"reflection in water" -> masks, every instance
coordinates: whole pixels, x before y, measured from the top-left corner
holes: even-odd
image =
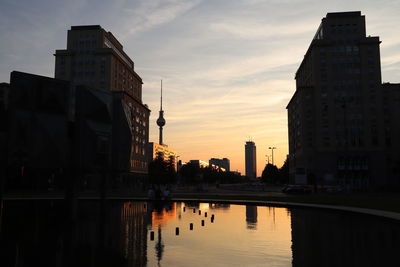
[[[79,204],[76,221],[64,215],[68,213],[64,201],[6,201],[3,224],[4,234],[1,241],[1,266],[30,266],[34,263],[39,266],[145,266],[147,261],[147,209],[142,202],[127,202],[123,203],[113,202],[104,203],[84,201]]]
[[[186,203],[95,201],[78,201],[71,213],[71,207],[63,201],[36,201],[5,201],[3,205],[0,255],[0,266],[30,266],[34,263],[39,266],[158,266],[262,266],[267,265],[280,266],[392,266],[394,262],[398,262],[396,256],[400,250],[400,226],[398,222],[362,215],[318,210],[274,208],[259,206],[201,204],[196,206],[204,211],[213,209],[208,217],[203,213],[183,212]],[[155,241],[150,241],[147,231],[157,229],[157,237]],[[211,224],[211,214],[215,214],[216,220]],[[189,223],[194,224],[194,230],[189,230]],[[180,229],[179,235],[175,235],[176,226]],[[205,225],[201,226],[201,220],[205,220]],[[243,231],[246,227],[252,231]]]
[[[324,212],[318,212],[314,210],[302,209],[291,209],[291,218],[292,234],[293,266],[339,266],[398,266],[399,263],[398,254],[400,250],[400,226],[398,222],[364,215],[344,213]]]
[[[209,206],[210,209],[214,209],[229,210],[230,206],[230,204],[215,203],[211,204],[211,202]]]
[[[158,263],[159,266],[160,264],[160,260],[161,262],[162,258],[164,250],[164,245],[162,239],[162,235],[161,226],[159,226],[158,229],[158,238],[155,246],[157,259]]]
[[[151,215],[151,219],[150,224],[156,226],[162,226],[168,223],[169,220],[175,219],[176,215],[177,207],[177,203],[175,202],[168,202],[164,203],[164,202],[157,201],[155,202],[150,202],[149,205],[149,211],[152,212]]]
[[[123,242],[122,249],[124,257],[127,261],[127,266],[141,266],[147,263],[147,233],[148,213],[147,204],[142,202],[126,202],[121,205],[122,210],[121,219],[121,233],[123,237]],[[116,235],[120,234],[117,231]]]
[[[246,217],[247,229],[256,230],[257,228],[257,206],[250,205],[246,205]]]

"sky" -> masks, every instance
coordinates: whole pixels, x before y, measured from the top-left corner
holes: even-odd
[[[66,49],[67,29],[74,25],[101,25],[106,31],[111,31],[124,46],[124,50],[135,63],[135,70],[143,79],[143,101],[152,110],[150,120],[150,141],[158,142],[158,128],[155,122],[158,116],[160,87],[160,80],[163,79],[163,108],[165,112],[164,142],[178,153],[183,161],[194,159],[208,160],[213,157],[219,158],[226,157],[231,160],[231,170],[237,170],[244,174],[244,144],[249,139],[255,142],[257,149],[257,168],[260,175],[271,152],[268,147],[274,146],[274,163],[280,168],[288,153],[287,118],[286,106],[295,90],[294,75],[322,19],[328,12],[361,11],[366,17],[367,35],[380,36],[381,42],[382,82],[400,82],[400,37],[398,33],[400,1],[376,0],[372,1],[348,0],[325,1],[305,0],[118,0],[109,1],[97,0],[0,0],[0,82],[9,82],[10,71],[15,70],[54,77],[54,53],[56,49]]]

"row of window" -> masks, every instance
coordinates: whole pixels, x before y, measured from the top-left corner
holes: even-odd
[[[139,168],[143,169],[147,168],[147,163],[145,161],[135,160],[132,159],[131,162],[131,168]]]

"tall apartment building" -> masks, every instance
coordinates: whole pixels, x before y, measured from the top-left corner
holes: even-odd
[[[245,145],[245,175],[249,178],[256,178],[257,176],[256,157],[256,147],[254,142],[252,141],[247,141]]]
[[[79,85],[84,85],[105,91],[120,92],[124,101],[124,108],[129,124],[132,136],[130,166],[130,172],[137,173],[147,173],[146,146],[148,142],[149,130],[149,119],[150,111],[147,106],[142,101],[142,78],[134,71],[134,63],[124,51],[122,45],[114,36],[111,32],[107,32],[100,25],[94,25],[90,26],[73,26],[68,30],[67,49],[63,50],[56,50],[55,57],[55,78],[70,81],[74,89]],[[71,103],[72,110],[74,110],[75,103]]]
[[[386,149],[385,150],[385,159],[387,166],[386,178],[386,182],[391,188],[397,187],[397,190],[400,186],[400,137],[400,125],[399,121],[400,107],[400,83],[384,83],[382,86],[382,91],[383,95],[382,99],[383,107],[383,120],[384,126],[383,131],[385,142]]]
[[[321,23],[295,75],[296,85],[296,90],[287,106],[288,114],[289,146],[289,164],[291,181],[296,183],[296,177],[307,176],[309,183],[330,184],[339,184],[355,190],[360,190],[370,187],[378,187],[386,184],[389,176],[388,167],[387,149],[391,141],[387,130],[389,126],[385,121],[383,94],[381,76],[379,37],[366,36],[365,17],[359,12],[341,12],[339,13],[328,13]]]

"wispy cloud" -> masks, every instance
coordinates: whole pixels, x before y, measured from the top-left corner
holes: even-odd
[[[125,16],[131,18],[126,22],[131,25],[127,31],[127,35],[124,36],[124,38],[147,30],[160,25],[170,22],[194,7],[202,1],[200,0],[160,0],[156,1],[140,1],[136,6],[124,9]]]

